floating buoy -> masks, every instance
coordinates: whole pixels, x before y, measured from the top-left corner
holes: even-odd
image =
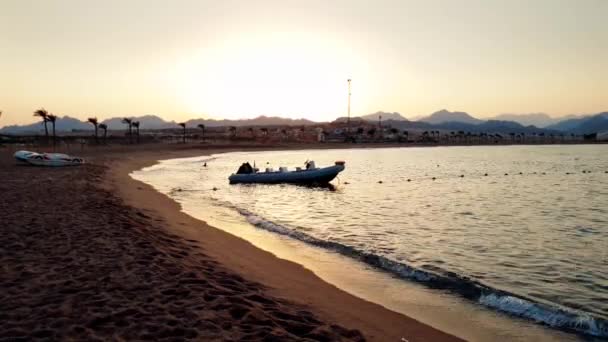
[[[380,180],[380,181],[377,182],[380,184],[382,184],[384,182]]]
[[[461,178],[465,177],[463,176],[465,175],[460,175]]]
[[[411,179],[407,179],[407,182],[411,182]],[[608,174],[608,171],[607,172]]]
[[[436,180],[436,177],[432,177],[432,180]]]
[[[345,181],[344,184],[346,185],[350,184],[350,183]]]
[[[542,172],[542,175],[546,175],[546,173],[544,172]]]
[[[215,187],[214,186],[212,190],[215,191],[217,191],[219,189]]]
[[[207,163],[205,162],[203,165],[203,167],[207,167]]]
[[[508,173],[503,174],[506,176],[508,176]]]
[[[566,172],[566,175],[570,175],[570,173],[568,172]]]
[[[537,173],[538,172],[534,172],[532,173],[536,175]]]
[[[519,175],[523,175],[523,173],[521,172],[519,172]]]
[[[488,173],[485,173],[484,176],[488,176]]]

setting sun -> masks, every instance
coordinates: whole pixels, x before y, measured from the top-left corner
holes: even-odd
[[[250,37],[228,40],[227,44],[202,49],[190,56],[185,57],[178,63],[172,76],[177,97],[187,109],[193,113],[208,113],[215,117],[232,118],[240,118],[253,115],[280,115],[294,118],[305,117],[313,120],[326,121],[346,113],[346,81],[347,77],[370,78],[365,73],[365,62],[345,46],[341,46],[332,41],[319,36],[294,33],[286,33],[260,37]],[[363,92],[364,87],[355,84],[356,90]]]

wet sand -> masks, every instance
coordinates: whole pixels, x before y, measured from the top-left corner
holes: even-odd
[[[280,259],[242,240],[182,213],[178,204],[144,184],[129,178],[129,172],[154,163],[159,159],[206,154],[244,148],[236,146],[206,148],[182,146],[143,146],[132,148],[89,148],[79,154],[90,158],[91,163],[79,168],[43,168],[15,165],[9,151],[0,151],[1,194],[0,215],[2,219],[0,241],[0,338],[30,339],[34,337],[86,340],[131,339],[262,340],[315,340],[444,341],[457,339],[414,320],[353,296],[325,282],[298,264]]]

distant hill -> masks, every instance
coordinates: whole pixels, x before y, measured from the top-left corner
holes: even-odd
[[[135,121],[139,121],[141,129],[158,129],[173,128],[177,127],[177,123],[173,121],[166,121],[159,117],[155,115],[144,115],[146,116],[135,117],[131,118]],[[109,130],[126,130],[126,124],[122,123],[123,117],[114,117],[112,118],[103,120],[101,123],[107,124]]]
[[[260,116],[253,119],[228,120],[226,119],[219,120],[209,119],[193,119],[186,122],[188,126],[194,127],[200,124],[204,124],[207,127],[234,126],[291,126],[312,125],[317,123],[306,119],[294,119],[278,117]]]
[[[450,122],[457,122],[471,124],[478,124],[484,121],[475,118],[465,112],[451,112],[445,109],[436,112],[426,117],[421,118],[417,121],[427,122],[433,124],[440,124]]]
[[[403,116],[397,112],[387,112],[379,111],[377,112],[361,116],[351,116],[351,121],[355,122],[360,120],[374,122],[378,122],[380,114],[382,117],[382,122],[391,120],[396,121],[409,121]],[[348,117],[340,117],[333,121],[336,122],[346,122]]]
[[[529,114],[501,114],[494,117],[490,118],[490,120],[506,121],[511,121],[519,123],[526,126],[531,125],[538,127],[546,127],[552,124],[556,123],[560,121],[560,119],[550,117],[550,116],[544,113],[531,113]]]
[[[193,119],[186,122],[187,127],[195,127],[199,124],[203,124],[208,127],[229,126],[292,126],[311,125],[316,123],[312,121],[304,119],[295,119],[261,116],[253,119],[227,120],[201,119]],[[130,117],[132,120],[140,122],[140,129],[147,130],[177,128],[177,123],[174,121],[167,121],[155,115],[146,115],[138,117]],[[56,120],[56,132],[70,132],[76,130],[93,130],[93,126],[90,123],[81,121],[77,119],[66,116]],[[0,133],[9,134],[40,134],[44,132],[44,127],[41,121],[28,125],[19,125],[7,126],[0,129]],[[106,124],[109,130],[126,130],[126,125],[122,123],[123,117],[113,117],[99,122]],[[52,125],[49,124],[49,132]]]
[[[565,132],[569,132],[579,134],[586,134],[600,132],[608,130],[608,112],[604,112],[596,114],[573,119],[564,120],[552,125],[548,126],[547,129],[550,129]]]
[[[81,121],[77,119],[67,116],[57,118],[55,125],[56,132],[62,132],[76,130],[82,130],[93,129],[92,125]],[[18,125],[6,126],[0,129],[0,133],[9,134],[35,134],[44,133],[44,124],[40,121],[35,123],[27,125]],[[51,122],[47,124],[50,134],[52,127]]]
[[[378,121],[380,116],[381,116],[383,121],[393,120],[398,121],[409,121],[399,113],[397,112],[389,113],[391,112],[386,112],[378,111],[378,112],[366,115],[361,116],[360,118],[367,121]]]

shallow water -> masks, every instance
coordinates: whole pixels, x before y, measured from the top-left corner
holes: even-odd
[[[482,305],[559,328],[597,336],[607,336],[608,304],[608,185],[608,145],[571,146],[449,147],[229,153],[216,156],[165,161],[136,175],[182,203],[202,201],[229,208],[258,227],[353,257],[391,274],[436,288],[448,290]],[[244,161],[255,161],[258,166],[299,166],[313,157],[318,166],[331,165],[336,160],[347,160],[346,169],[334,183],[336,190],[287,185],[227,185],[227,177]],[[209,167],[201,166],[205,159]]]

